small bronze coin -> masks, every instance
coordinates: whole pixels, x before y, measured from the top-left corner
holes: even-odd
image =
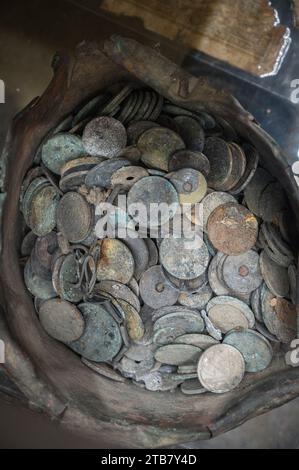
[[[207,226],[208,230],[208,234],[213,246],[223,253],[230,255],[238,255],[251,249],[256,243],[258,232],[258,222],[254,215],[243,206],[236,203],[226,203],[216,208],[209,217]]]
[[[91,230],[93,221],[91,207],[81,195],[76,192],[67,192],[61,199],[57,211],[57,226],[59,231],[63,233],[70,242],[74,243],[78,243],[84,240],[89,234]]]
[[[130,162],[124,158],[120,157],[119,158],[115,158],[108,160],[106,160],[95,166],[88,172],[85,179],[85,183],[87,187],[95,187],[108,188],[112,187],[111,179],[114,173],[121,168],[128,166],[130,166]]]
[[[242,355],[245,361],[245,372],[258,372],[268,367],[271,362],[273,354],[271,344],[260,334],[254,330],[246,329],[231,331],[224,337],[223,344],[228,344],[236,348]]]
[[[73,350],[88,360],[96,362],[103,362],[110,361],[117,355],[121,348],[123,343],[118,324],[116,322],[108,312],[98,303],[81,303],[78,307],[84,318],[86,327],[83,334],[78,340],[71,343],[69,345]]]
[[[97,265],[97,281],[108,280],[117,281],[123,284],[127,284],[133,276],[134,272],[134,260],[131,252],[123,242],[117,239],[104,239],[101,244],[100,255]]]
[[[195,279],[204,273],[208,265],[210,257],[207,247],[200,237],[196,236],[192,241],[185,238],[173,238],[175,237],[164,238],[159,248],[160,256],[160,261],[165,270],[178,279],[187,280]]]
[[[127,200],[129,213],[142,227],[156,227],[167,222],[173,217],[179,206],[179,198],[175,187],[168,181],[164,178],[159,176],[149,176],[141,179],[132,186],[129,191]],[[158,211],[154,211],[158,206],[158,205],[163,203],[164,210]],[[141,210],[138,209],[139,206]]]
[[[235,256],[227,256],[224,261],[223,266],[223,278],[225,283],[229,288],[232,291],[245,294],[249,294],[260,286],[263,280],[263,277],[261,272],[258,253],[252,250],[250,250],[245,253]]]
[[[39,318],[43,327],[50,336],[62,342],[68,343],[76,340],[80,338],[84,332],[85,324],[82,314],[76,306],[69,302],[59,299],[46,300],[40,307],[39,312]]]
[[[171,156],[169,160],[168,171],[176,171],[185,168],[191,168],[196,170],[200,172],[207,177],[209,173],[210,168],[210,164],[208,159],[203,153],[189,150],[190,149],[183,149],[185,150],[180,150],[176,152]]]
[[[169,129],[160,127],[156,127],[143,132],[138,140],[137,145],[142,154],[141,160],[147,167],[168,171],[168,164],[170,156],[176,151],[185,148],[185,144],[179,135]]]
[[[115,157],[126,147],[127,139],[126,131],[122,123],[112,117],[102,116],[91,120],[85,128],[82,137],[82,141],[86,150],[90,155],[97,156],[102,156],[108,158]]]
[[[213,188],[217,190],[222,190],[225,186],[230,177],[232,170],[233,163],[233,159],[231,151],[227,143],[223,140],[217,137],[210,137],[206,139],[204,148],[203,152],[209,160],[210,164],[210,171],[207,179],[209,187]]]
[[[184,115],[175,116],[174,120],[178,127],[178,132],[181,137],[185,143],[187,148],[194,151],[202,152],[204,145],[205,136],[204,131],[200,124],[197,120],[192,117]]]
[[[285,297],[288,295],[290,286],[289,281],[288,275],[287,268],[280,266],[276,263],[269,257],[265,251],[262,251],[260,258],[260,269],[266,284],[270,291],[277,297]]]
[[[142,274],[139,285],[140,289],[140,295],[145,304],[155,309],[166,306],[169,306],[175,304],[178,298],[179,294],[178,290],[171,286],[167,280],[160,265],[151,267]]]
[[[160,346],[155,353],[155,359],[160,362],[166,364],[179,366],[179,365],[192,362],[196,362],[201,354],[201,349],[191,345],[179,344],[175,344],[171,345]]]
[[[191,168],[183,168],[167,175],[167,177],[175,187],[178,193],[179,197],[180,204],[193,204],[197,203],[201,201],[205,195],[207,191],[207,183],[205,178],[202,173],[198,171]]]
[[[212,392],[217,393],[224,393],[232,390],[238,386],[242,380],[245,372],[245,362],[240,352],[235,348],[226,344],[220,344],[218,345],[212,346],[203,352],[199,360],[198,367],[198,374],[199,380],[203,387]]]
[[[55,174],[60,174],[61,169],[64,164],[69,161],[85,155],[86,155],[86,150],[82,141],[80,137],[69,133],[60,133],[62,134],[57,134],[49,138],[43,146],[42,149],[42,160],[45,166]]]

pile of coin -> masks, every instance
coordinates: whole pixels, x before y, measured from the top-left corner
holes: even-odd
[[[80,356],[84,365],[111,380],[131,382],[150,391],[172,391],[180,387],[181,392],[188,395],[210,392],[224,393],[238,386],[246,373],[256,373],[268,367],[272,360],[274,343],[289,343],[296,335],[296,263],[291,246],[288,223],[289,206],[283,188],[261,164],[257,150],[242,138],[224,118],[182,108],[168,101],[154,91],[133,82],[111,88],[90,100],[61,122],[42,142],[35,155],[34,164],[23,181],[20,204],[26,227],[21,248],[21,258],[27,290],[32,294],[37,315],[46,333],[67,346]],[[101,223],[114,229],[125,228],[125,236],[99,237],[97,229]],[[177,221],[189,221],[190,231],[177,236]],[[166,203],[171,211],[152,213],[151,206]],[[125,209],[140,204],[147,210],[140,213]],[[114,210],[107,212],[98,210],[102,203],[109,203]],[[128,206],[122,208],[119,196],[125,196]],[[187,205],[191,210],[181,211]]]

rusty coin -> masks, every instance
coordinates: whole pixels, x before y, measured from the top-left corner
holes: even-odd
[[[90,155],[97,156],[102,156],[108,158],[117,156],[126,146],[127,138],[126,131],[122,123],[112,117],[102,116],[91,120],[85,128],[82,137],[82,141],[86,150]]]

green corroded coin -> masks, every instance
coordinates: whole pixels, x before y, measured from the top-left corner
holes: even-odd
[[[179,292],[167,282],[167,279],[163,272],[162,268],[158,265],[150,268],[143,273],[140,280],[140,293],[141,297],[145,304],[155,309],[169,305],[175,304],[178,298]]]
[[[73,243],[78,243],[87,238],[92,228],[93,217],[91,207],[84,198],[84,197],[77,193],[72,191],[67,193],[61,198],[57,211],[57,226],[60,232],[62,232],[69,241]]]
[[[88,360],[96,362],[102,362],[111,361],[119,352],[122,346],[122,339],[118,325],[112,317],[100,304],[94,303],[81,303],[78,307],[84,318],[86,326],[83,334],[79,340],[70,343],[69,346],[76,352]]]
[[[27,224],[36,235],[41,236],[45,235],[49,233],[55,228],[56,224],[56,217],[60,196],[56,189],[51,185],[46,185],[38,188],[34,193],[30,201],[30,205],[28,209],[27,220]]]
[[[205,308],[206,305],[211,298],[213,294],[213,292],[211,288],[208,284],[204,284],[204,285],[200,287],[194,292],[181,292],[178,298],[178,304],[186,306],[192,308],[201,309]]]
[[[61,168],[65,163],[76,158],[86,155],[86,150],[82,142],[81,138],[75,135],[66,133],[61,133],[53,136],[43,145],[42,150],[42,160],[45,166],[55,174],[60,174]]]
[[[185,144],[179,135],[169,129],[160,127],[155,127],[142,133],[138,140],[137,145],[142,154],[141,160],[147,167],[168,171],[168,163],[170,157],[174,152],[185,148]]]
[[[143,322],[137,310],[130,304],[122,299],[118,299],[117,302],[121,309],[124,314],[126,327],[129,337],[132,341],[136,341],[140,340],[143,336],[145,331]]]
[[[197,361],[201,354],[201,349],[191,345],[180,344],[172,345],[166,345],[159,348],[157,350],[155,353],[155,359],[160,362],[166,364],[179,366],[179,365]]]
[[[42,304],[39,309],[39,318],[43,327],[50,336],[62,342],[68,343],[79,339],[83,334],[85,327],[84,319],[79,309],[71,303],[60,299],[50,299],[43,303]]]
[[[212,307],[219,306],[227,306],[229,312],[229,307],[233,307],[241,312],[244,316],[248,322],[249,328],[253,328],[255,323],[255,318],[253,312],[247,304],[241,300],[232,296],[226,295],[221,295],[211,299],[208,303],[206,308],[208,315]]]
[[[179,311],[167,314],[160,318],[155,321],[154,326],[154,331],[164,328],[174,327],[182,330],[181,334],[194,333],[202,333],[204,329],[204,322],[199,313],[199,312],[195,311]]]
[[[105,116],[101,116],[90,121],[85,128],[82,137],[82,141],[86,150],[90,155],[97,156],[102,156],[108,158],[114,157],[117,155],[126,147],[127,139],[126,131],[122,123],[112,117]]]
[[[266,338],[265,338],[259,333],[253,330],[247,329],[231,331],[224,337],[223,343],[228,344],[236,348],[242,355],[245,361],[245,372],[258,372],[268,367],[272,359],[272,349],[271,345]]]

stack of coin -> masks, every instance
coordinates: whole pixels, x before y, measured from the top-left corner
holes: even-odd
[[[238,386],[246,373],[258,373],[271,363],[274,343],[288,343],[296,336],[296,261],[291,246],[291,234],[287,223],[290,211],[285,193],[279,182],[259,164],[259,153],[253,145],[242,138],[223,117],[183,108],[165,99],[155,91],[134,82],[113,86],[84,103],[47,135],[35,153],[35,165],[26,175],[21,190],[21,209],[27,228],[21,247],[21,262],[24,267],[24,281],[31,295],[42,327],[50,337],[65,344],[81,357],[83,364],[96,373],[115,381],[129,381],[150,391],[172,391],[178,388],[186,395],[227,392]],[[99,227],[108,227],[114,236],[99,236]],[[152,207],[161,203],[171,210],[152,212]],[[178,230],[187,222],[188,229],[178,235]],[[110,204],[110,211],[100,209],[102,203]],[[123,207],[120,196],[125,197],[127,205]]]

